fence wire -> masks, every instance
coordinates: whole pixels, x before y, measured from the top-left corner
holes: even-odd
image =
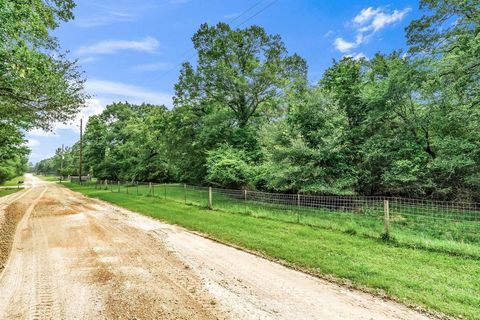
[[[394,197],[342,196],[326,196],[306,194],[285,194],[246,190],[204,187],[184,184],[166,184],[102,180],[96,182],[90,182],[95,188],[134,195],[145,196],[176,201],[191,205],[195,205],[230,212],[302,224],[340,231],[350,234],[377,238],[386,233],[399,243],[459,254],[473,255],[480,258],[480,203],[452,202]]]

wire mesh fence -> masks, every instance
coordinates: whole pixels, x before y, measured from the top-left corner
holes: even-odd
[[[344,196],[325,196],[306,194],[290,194],[270,193],[257,191],[204,187],[182,184],[177,184],[111,181],[89,182],[94,188],[133,195],[144,196],[170,200],[232,213],[251,215],[255,217],[278,220],[344,232],[349,234],[377,238],[381,237],[390,239],[400,244],[458,254],[469,255],[480,258],[480,203],[451,202],[430,200],[388,197]]]

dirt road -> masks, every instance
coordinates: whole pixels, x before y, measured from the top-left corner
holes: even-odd
[[[427,319],[424,315],[415,312],[401,305],[329,283],[286,268],[244,252],[219,244],[170,225],[88,198],[51,183],[43,182],[29,175],[27,182],[32,187],[0,200],[0,226],[16,213],[22,216],[15,233],[10,257],[0,271],[0,319]]]

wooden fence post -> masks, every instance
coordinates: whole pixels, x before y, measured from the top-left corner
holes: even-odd
[[[212,199],[213,201],[212,197],[213,199],[212,194],[212,187],[209,187],[208,192],[208,207],[209,209],[213,209],[213,204]]]
[[[185,182],[184,184],[184,195],[185,205],[187,202],[187,188]]]
[[[389,200],[385,199],[384,202],[384,235],[388,236],[389,234],[389,221],[390,219],[389,214],[390,216],[389,209]]]
[[[297,223],[301,222],[300,221],[300,193],[297,193]]]
[[[245,209],[245,213],[247,213],[247,189],[244,189],[244,201]]]

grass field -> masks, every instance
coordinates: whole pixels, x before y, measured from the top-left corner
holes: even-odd
[[[204,233],[219,240],[253,250],[274,259],[279,259],[292,266],[303,268],[314,274],[331,276],[350,282],[356,286],[384,293],[408,304],[420,305],[428,309],[439,311],[452,316],[463,316],[470,319],[480,319],[480,263],[476,258],[411,247],[393,245],[378,238],[360,236],[332,228],[322,228],[288,222],[294,217],[282,219],[259,218],[248,213],[255,208],[243,208],[247,214],[234,214],[221,210],[208,210],[202,207],[183,204],[185,193],[181,186],[167,189],[167,200],[163,199],[165,195],[165,189],[158,188],[154,190],[156,198],[137,195],[136,187],[129,188],[128,193],[120,187],[120,193],[67,183],[68,187],[83,193],[158,219]],[[187,200],[195,204],[206,205],[205,189],[198,189],[187,193]],[[148,194],[148,187],[139,187],[139,195]],[[170,189],[171,197],[178,201],[171,201],[168,195]]]
[[[14,178],[10,180],[5,181],[4,183],[0,184],[0,186],[18,186],[18,182],[20,181],[24,181],[24,176],[21,176]]]
[[[16,192],[20,190],[16,188],[9,188],[7,189],[0,189],[0,197],[2,197]]]
[[[251,215],[255,217],[302,224],[330,230],[340,231],[348,234],[375,239],[382,237],[384,227],[382,202],[361,213],[324,209],[312,209],[300,208],[284,203],[269,203],[251,200],[245,202],[241,191],[214,189],[213,194],[213,208],[232,213]],[[412,214],[412,209],[408,207],[408,211],[395,210],[391,212],[390,231],[390,244],[392,245],[423,249],[455,255],[461,255],[480,259],[480,221],[459,221],[440,219],[435,217],[443,217],[441,213],[428,215]],[[152,185],[152,189],[147,185],[134,185],[115,184],[101,186],[115,192],[153,196],[207,208],[208,202],[208,188],[187,186],[176,184],[166,184]]]
[[[59,176],[54,176],[46,175],[48,176],[41,175],[37,175],[39,176],[35,176],[43,180],[53,182],[59,182]]]

